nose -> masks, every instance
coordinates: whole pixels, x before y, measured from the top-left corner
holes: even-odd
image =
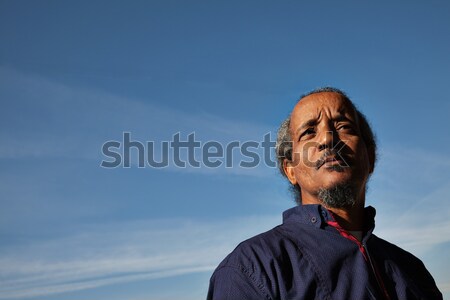
[[[328,129],[323,132],[323,133],[319,135],[318,140],[318,146],[319,150],[332,149],[338,142],[338,138],[334,131]]]

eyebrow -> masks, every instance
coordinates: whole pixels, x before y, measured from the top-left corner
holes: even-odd
[[[356,122],[352,120],[345,116],[345,114],[341,114],[335,118],[331,119],[334,121],[348,121],[352,123],[354,123]]]
[[[312,119],[305,121],[295,132],[296,136],[302,130],[306,128],[314,126],[318,123],[316,119]],[[353,124],[356,124],[356,122],[350,119],[340,112],[340,113],[336,118],[332,118],[332,121],[335,122],[343,121],[347,121]]]
[[[309,127],[317,125],[317,120],[315,119],[311,119],[305,122],[295,131],[296,135],[303,129]]]

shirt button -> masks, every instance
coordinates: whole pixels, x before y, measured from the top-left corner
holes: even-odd
[[[311,220],[312,223],[316,223],[317,220],[316,217],[312,217]]]

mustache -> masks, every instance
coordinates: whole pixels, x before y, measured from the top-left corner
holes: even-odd
[[[323,165],[330,156],[335,156],[336,160],[340,161],[340,165],[343,167],[348,167],[349,165],[348,163],[349,159],[346,155],[334,149],[326,149],[324,153],[321,156],[316,162],[315,164],[315,168],[318,169]]]

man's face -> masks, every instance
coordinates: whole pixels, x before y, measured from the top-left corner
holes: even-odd
[[[372,149],[367,149],[361,136],[356,113],[351,104],[340,95],[332,92],[323,92],[310,95],[302,99],[295,107],[291,115],[290,127],[293,143],[292,162],[285,161],[285,171],[292,184],[300,184],[303,205],[319,203],[317,195],[321,189],[328,189],[343,185],[351,185],[355,193],[356,201],[364,201],[365,186],[368,178],[373,169],[374,155]]]

